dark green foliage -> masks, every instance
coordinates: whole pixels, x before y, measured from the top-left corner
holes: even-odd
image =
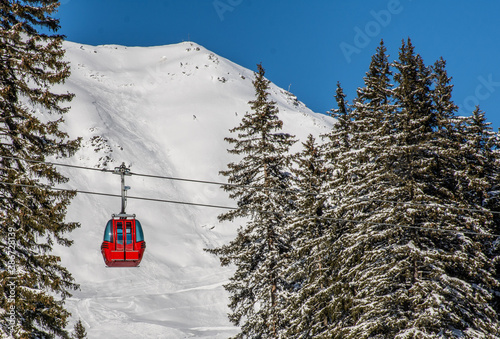
[[[87,334],[84,326],[81,320],[80,320],[75,324],[73,338],[76,339],[83,339],[87,338]]]
[[[65,214],[73,193],[50,191],[49,186],[68,181],[51,165],[28,162],[14,158],[44,161],[47,156],[67,157],[73,154],[79,146],[79,140],[68,140],[68,136],[58,129],[63,115],[69,108],[62,105],[72,99],[72,93],[52,93],[52,85],[63,83],[70,73],[69,65],[63,61],[62,36],[42,34],[38,32],[43,27],[54,31],[58,29],[58,21],[51,17],[59,4],[56,0],[27,1],[0,1],[0,8],[0,146],[0,273],[1,287],[0,308],[8,312],[0,315],[0,332],[18,337],[68,337],[65,328],[69,314],[64,308],[63,302],[57,295],[63,299],[78,287],[68,271],[59,264],[60,258],[50,254],[54,241],[67,247],[72,243],[63,235],[79,225],[65,222]]]

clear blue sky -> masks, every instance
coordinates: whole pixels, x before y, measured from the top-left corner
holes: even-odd
[[[462,114],[469,114],[475,105],[479,104],[496,131],[500,126],[500,0],[351,0],[117,0],[63,0],[57,16],[61,21],[61,33],[66,35],[68,40],[86,44],[118,44],[132,46],[148,46],[169,44],[191,40],[245,67],[255,70],[257,63],[262,62],[268,78],[281,87],[288,89],[314,111],[323,113],[335,107],[333,95],[337,81],[341,83],[351,101],[357,88],[362,85],[371,57],[381,39],[385,41],[391,61],[396,59],[402,39],[410,38],[428,66],[441,56],[447,61],[448,74],[453,77],[455,103],[460,106]]]

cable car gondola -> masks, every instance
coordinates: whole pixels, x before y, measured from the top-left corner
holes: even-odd
[[[130,187],[124,185],[124,175],[131,175],[129,169],[123,164],[119,167],[115,168],[114,174],[121,174],[122,190],[122,211],[118,214],[113,214],[111,219],[107,222],[105,229],[103,241],[101,247],[101,252],[106,266],[111,267],[135,267],[139,265],[142,259],[146,246],[142,226],[139,220],[135,219],[135,215],[130,215],[125,213],[125,208],[126,202],[125,193]]]
[[[101,251],[106,265],[110,267],[135,267],[139,265],[142,259],[146,246],[143,231],[140,222],[133,217],[124,217],[118,215],[109,220],[105,229],[103,242],[101,246]]]

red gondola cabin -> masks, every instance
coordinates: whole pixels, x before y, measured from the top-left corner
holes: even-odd
[[[105,229],[103,242],[101,246],[101,251],[106,265],[110,267],[135,267],[139,265],[142,259],[146,246],[142,227],[139,221],[134,218],[120,217],[109,220]]]

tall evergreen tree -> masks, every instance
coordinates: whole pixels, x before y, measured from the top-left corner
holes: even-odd
[[[5,337],[10,335],[16,338],[38,338],[69,337],[65,328],[69,314],[64,308],[64,298],[70,295],[70,291],[78,287],[67,269],[60,265],[60,258],[51,254],[54,241],[68,247],[72,242],[63,235],[74,229],[78,224],[65,222],[66,209],[74,193],[50,191],[50,186],[68,181],[52,166],[42,163],[47,156],[71,156],[78,148],[79,140],[68,140],[68,135],[59,129],[63,114],[69,109],[62,104],[72,99],[72,94],[52,92],[53,85],[61,83],[69,76],[70,70],[68,63],[63,60],[64,51],[62,47],[63,35],[40,33],[41,29],[56,32],[60,23],[51,16],[57,9],[59,2],[55,0],[1,0],[0,5],[0,224],[0,310],[0,336]],[[40,161],[35,164],[29,160]]]
[[[465,202],[461,201],[462,205],[467,205],[472,210],[463,216],[472,221],[470,228],[474,229],[479,226],[479,231],[486,229],[491,234],[500,234],[499,221],[500,206],[497,194],[498,176],[498,137],[486,120],[484,113],[477,106],[471,116],[462,119],[459,129],[461,133],[460,144],[460,163],[456,165],[457,189]],[[496,282],[494,286],[492,304],[498,316],[500,312],[500,239],[495,237],[482,237],[485,253],[493,260],[496,270]]]
[[[484,306],[491,297],[489,291],[494,283],[491,273],[491,261],[486,257],[479,238],[468,235],[468,231],[488,233],[489,229],[481,220],[484,214],[465,215],[464,211],[448,208],[440,208],[432,203],[455,206],[459,205],[472,207],[457,188],[449,184],[456,181],[457,169],[453,167],[453,162],[463,158],[461,145],[457,144],[449,131],[454,127],[442,123],[454,116],[455,106],[451,99],[451,87],[441,59],[433,68],[426,67],[409,40],[403,44],[398,61],[393,64],[397,71],[394,77],[397,84],[394,93],[399,110],[396,117],[398,137],[395,137],[394,160],[399,159],[395,169],[400,173],[392,191],[395,199],[421,205],[406,206],[405,212],[394,221],[398,223],[416,225],[433,229],[453,230],[458,233],[431,232],[407,229],[401,235],[401,254],[406,253],[410,259],[402,262],[413,295],[408,300],[414,305],[408,319],[407,328],[400,333],[421,333],[431,337],[441,332],[449,336],[461,334],[467,337],[474,337],[494,333],[499,330],[492,309]],[[440,297],[432,301],[424,299],[429,290]],[[448,132],[443,134],[443,125],[447,126]],[[437,311],[429,315],[431,309]]]
[[[323,195],[328,198],[322,211],[321,223],[329,227],[322,227],[321,235],[316,241],[318,250],[324,254],[322,262],[315,267],[320,270],[312,273],[318,277],[319,286],[309,298],[309,302],[315,303],[314,309],[319,309],[310,320],[310,327],[302,329],[303,337],[342,338],[342,332],[338,331],[349,323],[349,312],[352,301],[352,295],[341,272],[344,264],[342,257],[345,247],[344,236],[351,226],[346,222],[352,206],[347,203],[350,189],[355,187],[356,178],[353,172],[359,164],[359,158],[355,156],[356,130],[356,114],[347,100],[342,88],[338,82],[335,96],[337,108],[331,110],[331,116],[337,120],[333,125],[331,131],[323,136],[324,142],[320,147],[321,157],[325,159],[324,174],[320,180],[325,180],[316,192],[318,198]],[[298,294],[308,293],[312,291],[305,291]]]
[[[290,146],[295,142],[292,136],[282,132],[282,122],[279,118],[276,103],[269,99],[269,82],[265,77],[265,72],[260,63],[253,82],[255,90],[255,100],[249,102],[251,109],[242,119],[241,124],[230,131],[237,136],[225,139],[234,146],[228,153],[243,156],[238,162],[228,164],[228,170],[220,172],[228,178],[229,183],[243,186],[225,186],[231,198],[237,201],[237,209],[221,215],[219,220],[233,220],[238,217],[249,218],[248,222],[238,230],[236,238],[228,244],[208,251],[219,256],[222,265],[235,264],[236,272],[225,287],[230,294],[230,306],[232,313],[228,316],[234,324],[241,325],[241,331],[236,338],[262,338],[277,337],[286,325],[280,314],[284,300],[284,294],[288,293],[289,287],[287,282],[284,278],[285,258],[289,250],[289,236],[284,232],[286,213],[292,208],[289,195],[290,183],[290,158],[288,154]],[[247,188],[249,185],[260,188],[256,189]]]
[[[491,229],[481,221],[480,215],[443,207],[458,202],[465,204],[467,199],[449,184],[457,181],[456,172],[447,166],[464,156],[448,136],[454,134],[452,123],[445,134],[441,118],[454,114],[451,97],[438,98],[449,89],[444,67],[434,73],[432,68],[425,66],[409,40],[401,48],[398,60],[393,63],[395,86],[388,85],[388,72],[379,72],[377,76],[365,78],[366,87],[359,91],[353,108],[349,149],[343,153],[344,159],[337,161],[348,168],[333,187],[343,196],[332,212],[344,219],[346,227],[338,241],[343,249],[339,256],[340,294],[347,295],[350,306],[342,323],[332,323],[330,335],[345,338],[371,337],[414,338],[495,336],[499,331],[494,310],[489,306],[494,280],[492,262],[483,249],[483,241],[468,232],[488,233]],[[368,74],[377,74],[373,71],[381,65],[383,49],[379,48]],[[443,228],[454,232],[442,232]],[[349,169],[347,164],[356,164]]]
[[[325,216],[325,212],[329,209],[327,189],[331,174],[331,169],[326,162],[322,147],[317,144],[314,136],[310,135],[304,144],[302,151],[294,155],[293,159],[297,166],[293,170],[295,186],[299,191],[296,196],[294,212],[290,213],[288,225],[292,240],[289,258],[290,263],[286,272],[287,280],[294,283],[294,288],[288,299],[285,310],[283,314],[289,319],[289,327],[283,332],[284,338],[312,338],[321,334],[327,327],[329,323],[329,304],[331,300],[328,289],[331,285],[332,275],[328,265],[332,260],[336,260],[334,252],[331,247],[334,224]]]
[[[384,45],[382,41],[372,59],[369,69],[364,79],[365,86],[357,90],[357,97],[351,107],[349,126],[350,143],[346,149],[330,159],[334,173],[330,183],[330,196],[339,196],[333,203],[334,208],[327,215],[333,220],[339,220],[338,230],[339,236],[331,246],[336,249],[336,260],[331,262],[330,267],[335,266],[336,280],[332,286],[332,299],[330,311],[332,321],[324,335],[337,338],[352,335],[349,329],[356,324],[359,314],[363,308],[362,303],[366,301],[357,292],[356,281],[364,264],[364,254],[371,241],[377,242],[381,239],[380,228],[378,224],[387,222],[384,207],[373,199],[382,199],[380,193],[391,179],[391,168],[386,163],[389,155],[385,152],[392,141],[391,134],[393,130],[395,109],[392,96],[391,73]],[[331,141],[335,139],[335,125],[326,147],[336,149]],[[374,212],[379,208],[378,213]]]

